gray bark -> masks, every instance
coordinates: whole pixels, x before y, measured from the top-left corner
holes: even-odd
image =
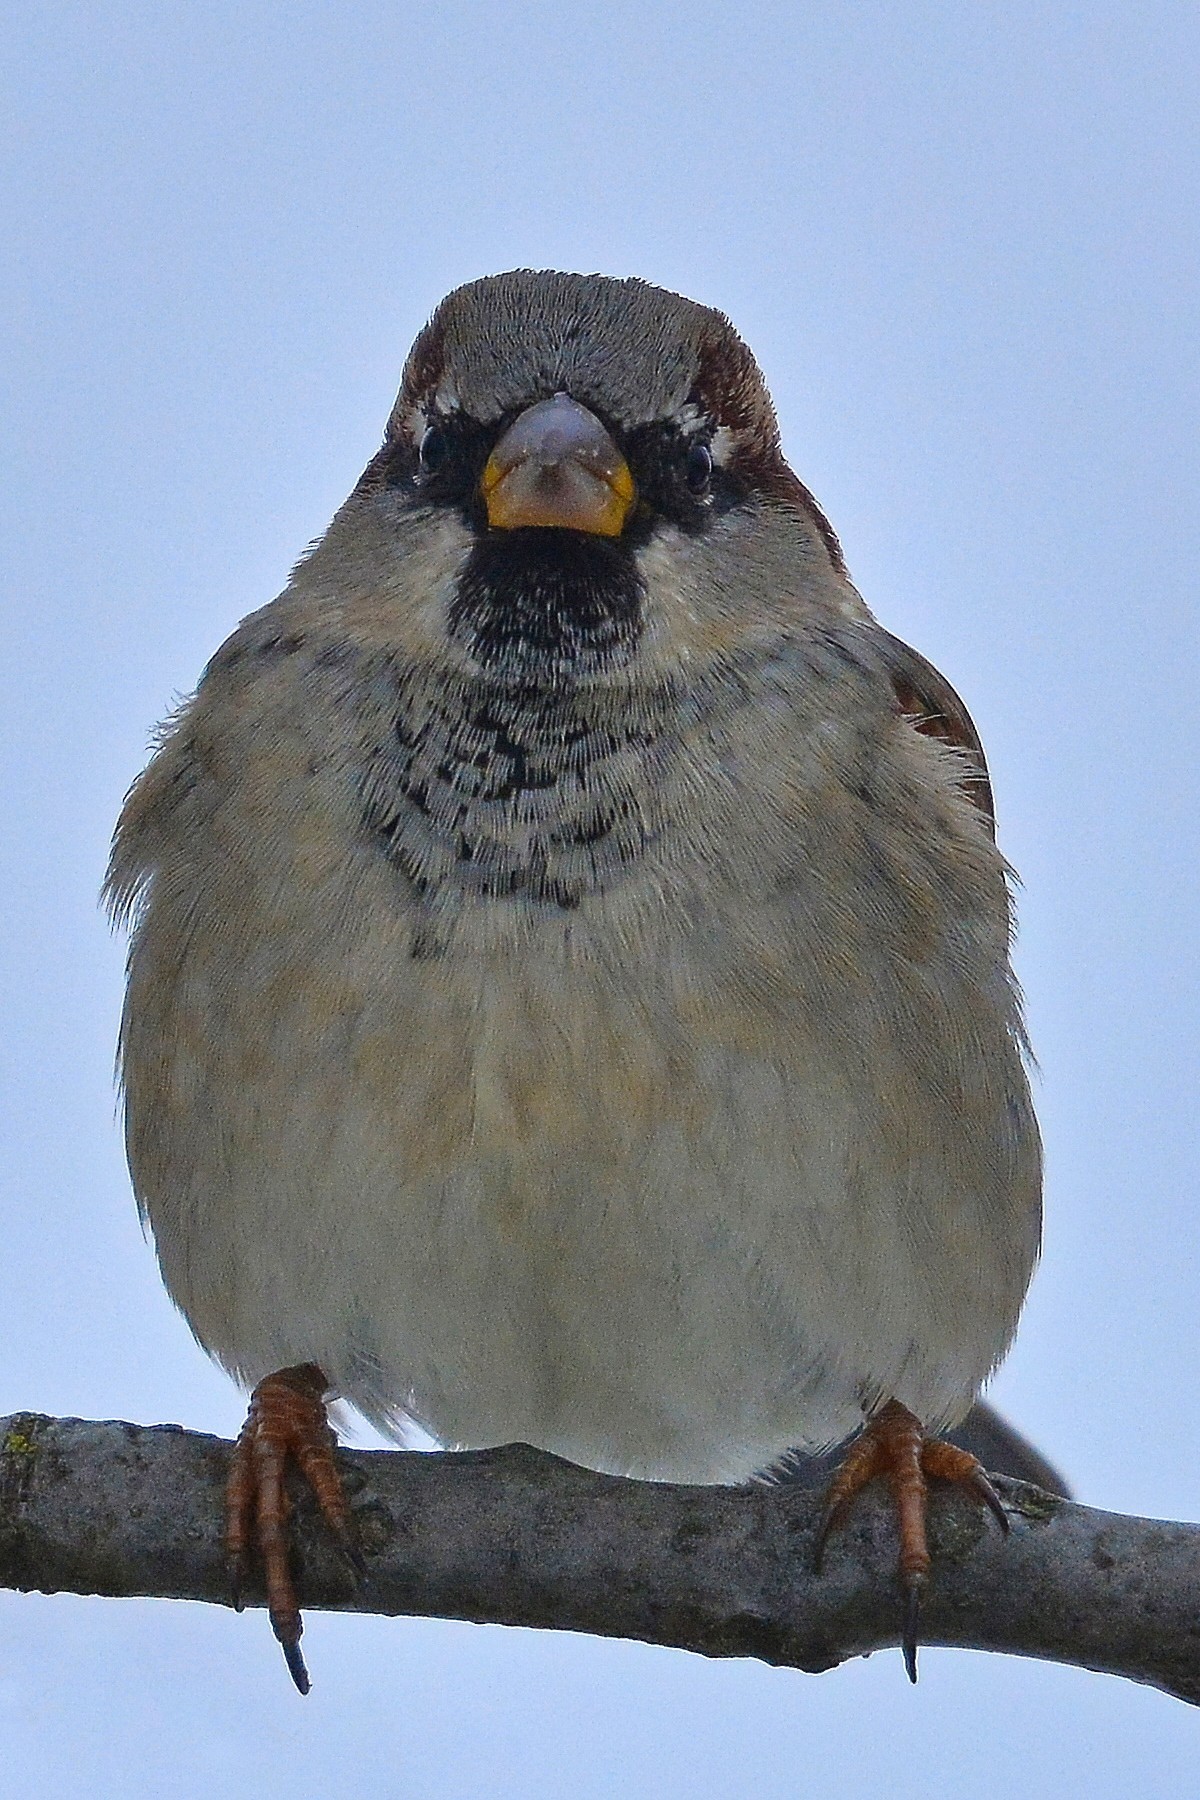
[[[523,1446],[457,1454],[339,1452],[368,1578],[358,1586],[299,1484],[295,1487],[298,1585],[304,1606],[391,1615],[421,1615],[579,1631],[675,1646],[710,1656],[746,1656],[814,1672],[900,1641],[894,1529],[886,1494],[867,1490],[830,1543],[820,1575],[812,1569],[820,1493],[792,1483],[738,1489],[650,1484],[602,1477]],[[1060,1661],[1127,1677],[1200,1704],[1200,1527],[1120,1516],[1081,1507],[1023,1483],[996,1477],[1012,1526],[1006,1538],[983,1507],[937,1483],[931,1501],[932,1572],[922,1614],[921,1641]],[[171,1426],[145,1427],[18,1414],[0,1421],[0,1585],[24,1590],[184,1598],[228,1604],[220,1528],[229,1443]]]

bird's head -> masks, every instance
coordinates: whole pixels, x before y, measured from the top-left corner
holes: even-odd
[[[722,314],[639,280],[521,270],[469,283],[444,299],[410,351],[385,440],[330,535],[344,575],[357,562],[377,631],[394,630],[410,653],[451,655],[476,671],[527,682],[601,680],[629,669],[660,675],[684,659],[728,650],[814,587],[851,597],[833,531],[783,458],[774,410],[755,359]]]

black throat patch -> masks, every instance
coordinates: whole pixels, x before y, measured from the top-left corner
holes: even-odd
[[[482,667],[516,677],[586,676],[626,665],[641,630],[644,592],[631,547],[621,541],[568,530],[538,528],[488,532],[477,540],[461,577],[449,614],[450,631]]]

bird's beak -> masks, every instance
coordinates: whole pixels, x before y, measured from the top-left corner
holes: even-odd
[[[621,533],[636,494],[630,468],[607,430],[592,412],[562,392],[525,410],[495,445],[484,470],[480,485],[489,524],[492,528],[555,527],[614,537]]]

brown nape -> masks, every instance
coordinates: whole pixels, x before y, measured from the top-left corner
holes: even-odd
[[[815,527],[829,556],[834,569],[839,575],[846,576],[848,571],[838,537],[811,491],[801,482],[781,456],[777,454],[775,462],[755,472],[755,484],[765,493],[790,505],[799,507]]]

